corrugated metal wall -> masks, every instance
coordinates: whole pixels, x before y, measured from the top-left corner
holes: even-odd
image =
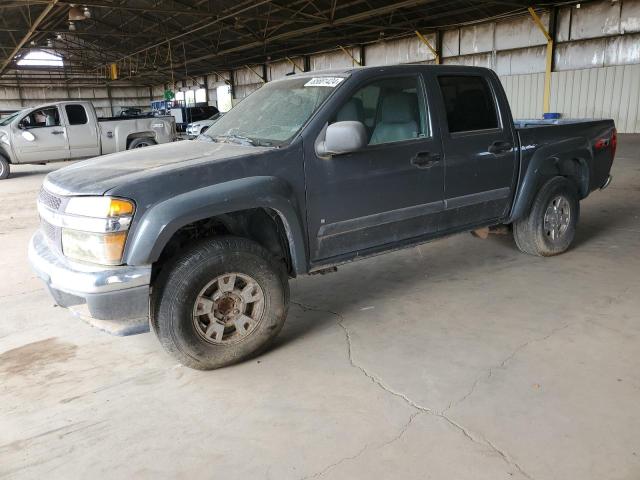
[[[543,111],[544,73],[538,73],[534,74],[514,75],[500,77],[511,106],[513,118],[527,119],[525,118],[541,118]]]
[[[552,73],[551,106],[552,111],[563,112],[564,116],[570,118],[614,118],[619,132],[634,133],[640,132],[640,64],[557,72]]]
[[[551,97],[551,109],[560,113],[565,117],[613,117],[620,132],[640,132],[639,96],[640,84],[640,0],[602,0],[581,4],[581,9],[571,5],[560,8],[558,15],[555,71],[552,76]],[[442,63],[481,66],[494,69],[502,81],[516,118],[538,118],[542,116],[546,43],[546,39],[527,14],[521,17],[492,21],[443,31]],[[364,46],[365,65],[380,65],[404,63],[433,63],[434,55],[416,36],[382,41]],[[256,65],[253,72],[247,68],[236,69],[233,75],[236,99],[240,99],[261,86],[262,65]],[[308,57],[311,70],[352,67],[356,65],[353,59],[341,50],[315,54]],[[295,69],[287,59],[266,64],[268,81],[280,78]],[[360,61],[361,47],[349,47],[348,52]],[[215,104],[215,89],[209,80],[209,104]],[[541,17],[543,24],[548,25],[550,16],[544,13]],[[304,63],[303,58],[295,58],[295,63],[301,67]],[[426,37],[435,46],[435,35],[431,34]]]

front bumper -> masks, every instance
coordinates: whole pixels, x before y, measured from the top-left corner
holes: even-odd
[[[149,302],[151,266],[103,266],[85,264],[71,261],[50,247],[42,232],[38,230],[30,241],[28,255],[30,263],[34,271],[45,283],[54,300],[59,306],[70,309],[73,313],[96,327],[116,335],[129,335],[149,330]]]

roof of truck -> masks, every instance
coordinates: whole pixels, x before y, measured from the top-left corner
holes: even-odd
[[[327,76],[349,76],[355,73],[375,70],[379,71],[398,70],[400,71],[418,66],[427,69],[447,69],[464,71],[483,70],[490,70],[482,67],[459,65],[442,65],[430,64],[410,63],[408,64],[385,65],[371,66],[359,66],[321,70],[315,70],[303,72],[297,72],[294,74],[290,74],[273,81],[285,80],[291,78],[301,78]]]

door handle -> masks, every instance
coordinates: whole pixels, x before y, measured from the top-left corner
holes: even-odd
[[[411,163],[418,168],[425,169],[431,168],[439,164],[442,156],[438,153],[424,152],[419,153],[411,159]]]
[[[64,131],[52,131],[51,134],[56,135],[64,134]]]
[[[506,153],[512,149],[512,144],[508,142],[502,141],[496,141],[489,146],[488,150],[489,152],[497,155],[498,154]]]

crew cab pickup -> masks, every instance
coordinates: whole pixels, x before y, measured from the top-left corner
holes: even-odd
[[[195,141],[174,143],[77,163],[47,175],[38,202],[42,228],[30,240],[29,261],[58,303],[103,329],[123,335],[152,328],[165,349],[185,365],[206,370],[237,362],[267,347],[284,325],[289,300],[288,277],[334,270],[339,264],[465,231],[509,230],[522,252],[547,257],[567,251],[574,238],[581,199],[608,184],[616,147],[616,131],[612,120],[561,121],[514,121],[498,77],[489,69],[455,66],[404,65],[302,73],[266,84],[232,109]]]
[[[130,117],[98,118],[91,102],[71,101],[53,103],[22,110],[0,121],[0,180],[9,177],[11,164],[45,163],[59,161],[83,159],[130,149],[174,141],[177,137],[174,118],[169,116],[165,117]]]

